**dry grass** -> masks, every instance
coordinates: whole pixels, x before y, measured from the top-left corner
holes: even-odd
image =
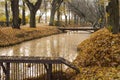
[[[23,27],[19,30],[20,29],[13,29],[10,27],[4,28],[0,28],[0,47],[2,47],[12,45],[23,42],[24,41],[30,40],[33,39],[39,38],[50,35],[60,33],[60,31],[55,27],[47,26],[43,25],[45,26],[42,25],[42,26],[43,27],[39,26],[36,28]]]
[[[120,80],[120,34],[113,34],[106,29],[104,29],[106,28],[102,29],[92,34],[90,38],[84,41],[78,46],[78,50],[79,54],[76,59],[73,63],[77,66],[78,66],[81,72],[81,73],[76,75],[74,73],[70,74],[68,74],[70,78],[69,80]],[[68,73],[72,72],[71,68],[67,73]],[[74,75],[75,76],[72,76],[70,75]]]

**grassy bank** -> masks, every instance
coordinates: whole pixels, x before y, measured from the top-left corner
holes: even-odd
[[[1,28],[0,29],[0,47],[8,46],[20,43],[24,41],[30,40],[43,37],[46,36],[47,36],[60,33],[60,32],[56,27],[46,26],[41,26],[43,27],[39,26],[36,28],[23,27],[19,30],[20,29],[12,29],[11,27]]]
[[[106,28],[102,29],[92,34],[90,38],[84,41],[78,46],[78,50],[79,54],[76,59],[73,63],[78,66],[81,72],[82,73],[80,73],[76,75],[73,72],[72,74],[68,74],[68,75],[72,75],[74,74],[74,76],[72,76],[68,79],[71,80],[120,80],[120,34],[113,34],[106,29],[104,29]],[[70,73],[70,69],[67,73]]]

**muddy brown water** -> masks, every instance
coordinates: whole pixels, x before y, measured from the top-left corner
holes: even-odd
[[[69,32],[62,34],[54,35],[47,37],[42,38],[29,41],[25,42],[22,43],[14,46],[2,48],[0,48],[0,56],[33,56],[48,57],[62,57],[70,61],[73,61],[76,57],[78,55],[77,50],[77,45],[81,42],[86,39],[90,36],[90,33],[85,31],[81,31],[77,32],[69,31]]]

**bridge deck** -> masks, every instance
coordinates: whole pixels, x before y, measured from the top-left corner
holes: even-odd
[[[94,31],[99,29],[91,27],[90,27],[59,27],[57,28],[63,31],[66,30],[94,30]]]

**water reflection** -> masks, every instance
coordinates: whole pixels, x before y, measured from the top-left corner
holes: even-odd
[[[80,31],[78,32],[69,32],[66,34],[53,35],[53,36],[43,38],[30,41],[25,42],[18,45],[12,46],[13,47],[0,48],[0,55],[3,56],[1,55],[12,56],[40,56],[44,57],[42,56],[47,57],[62,57],[70,61],[72,61],[76,58],[77,54],[77,45],[84,40],[89,37],[90,33],[89,35],[89,32]]]

